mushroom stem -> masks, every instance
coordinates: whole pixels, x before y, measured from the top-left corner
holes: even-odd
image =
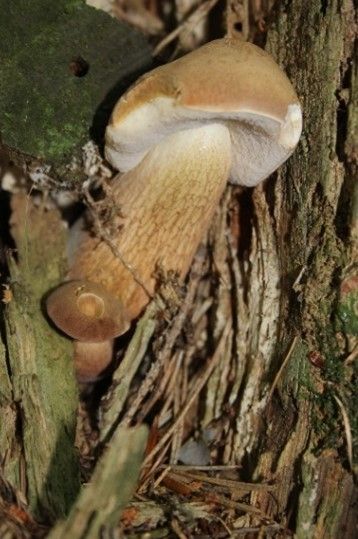
[[[156,287],[156,274],[159,267],[166,271],[175,271],[181,280],[185,277],[200,242],[208,228],[229,176],[231,161],[231,143],[228,128],[221,123],[208,123],[202,127],[186,129],[167,137],[153,148],[135,168],[123,175],[113,188],[113,194],[123,217],[123,224],[113,241],[124,259],[134,270],[149,291],[153,293]],[[113,253],[110,247],[103,241],[87,235],[77,249],[69,275],[70,279],[84,279],[101,284],[121,300],[128,321],[137,317],[150,299],[142,286],[136,281],[131,273]]]
[[[113,349],[113,340],[106,340],[108,341],[96,342],[88,342],[74,341],[74,359],[76,375],[78,382],[83,383],[87,383],[94,382],[102,377],[104,372],[112,361]]]

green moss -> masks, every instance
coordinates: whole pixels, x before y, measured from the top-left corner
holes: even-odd
[[[345,334],[350,335],[358,336],[358,291],[353,291],[345,296],[343,301],[339,304],[337,309],[338,325],[341,326],[341,329]]]
[[[63,0],[56,2],[45,0],[32,0],[29,14],[29,3],[22,0],[0,0],[0,33],[2,37],[0,48],[0,129],[3,142],[8,146],[28,155],[58,166],[68,163],[74,155],[78,155],[83,144],[93,135],[99,140],[111,109],[128,82],[149,66],[151,61],[149,47],[141,35],[102,12],[89,7],[81,1]],[[81,77],[75,76],[71,63],[80,57],[88,63],[88,72]]]
[[[74,376],[71,342],[51,327],[43,312],[44,295],[62,279],[64,271],[65,230],[57,213],[43,208],[34,208],[26,196],[13,198],[12,232],[17,248],[17,264],[11,258],[9,262],[11,277],[10,286],[14,298],[6,305],[5,314],[9,369],[12,387],[12,397],[21,413],[21,430],[13,435],[22,448],[25,463],[24,470],[26,485],[26,494],[30,507],[39,518],[54,520],[68,512],[79,490],[79,462],[74,446],[78,392]],[[15,459],[18,467],[18,455],[14,454]]]

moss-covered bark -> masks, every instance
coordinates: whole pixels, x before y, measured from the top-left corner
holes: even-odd
[[[42,520],[52,520],[67,513],[79,489],[79,468],[74,446],[77,404],[78,398],[72,363],[70,342],[51,328],[43,313],[42,304],[45,294],[56,284],[63,274],[65,249],[63,224],[56,212],[34,207],[30,198],[20,195],[13,197],[11,225],[12,234],[16,243],[16,255],[9,257],[10,280],[5,307],[5,333],[7,353],[1,355],[2,390],[1,415],[2,422],[0,450],[7,479],[26,497],[33,512]]]
[[[285,68],[295,87],[302,102],[304,113],[304,131],[298,150],[280,171],[275,191],[266,194],[272,209],[272,222],[280,265],[281,293],[277,348],[272,361],[282,360],[295,336],[294,349],[264,416],[268,428],[260,443],[259,457],[255,467],[255,477],[279,480],[279,487],[275,504],[262,494],[252,500],[273,515],[285,514],[284,523],[300,537],[330,538],[354,536],[353,505],[356,495],[351,471],[349,430],[353,429],[356,418],[352,365],[344,361],[356,345],[357,333],[352,325],[337,324],[337,312],[347,304],[347,298],[342,298],[342,281],[352,281],[354,255],[354,229],[353,204],[356,188],[356,147],[353,143],[357,122],[356,79],[352,77],[354,10],[351,0],[313,1],[308,3],[294,0],[280,2],[268,35],[268,48]],[[350,419],[350,426],[344,423],[340,400]],[[357,297],[357,283],[350,288],[350,301]],[[356,320],[357,313],[350,308],[351,319]]]
[[[92,137],[99,143],[111,110],[118,96],[133,78],[151,65],[150,49],[143,36],[130,27],[112,18],[104,12],[87,6],[84,0],[63,0],[54,2],[50,0],[12,1],[0,0],[0,80],[0,130],[3,143],[8,147],[13,159],[53,166],[52,175],[58,175],[63,181],[65,177],[72,179],[76,171],[80,175],[81,167],[74,167],[75,162],[80,163],[81,147]],[[71,172],[67,167],[72,162]]]
[[[83,538],[90,539],[96,539],[112,531],[118,525],[120,516],[125,506],[129,503],[137,485],[147,439],[147,430],[145,426],[133,429],[119,428],[115,432],[108,448],[98,463],[91,479],[91,483],[84,487],[67,520],[60,523],[49,535],[49,539],[79,539]]]
[[[12,384],[8,370],[7,357],[7,351],[4,344],[0,339],[0,409],[1,413],[0,420],[0,451],[2,455],[3,463],[3,472],[8,481],[15,485],[20,485],[20,469],[19,462],[21,450],[17,443],[16,432],[17,415],[16,408],[13,398]]]

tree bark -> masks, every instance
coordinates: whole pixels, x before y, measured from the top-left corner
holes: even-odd
[[[16,243],[16,262],[14,253],[9,256],[10,283],[4,298],[5,325],[3,335],[6,346],[0,348],[1,365],[0,370],[2,392],[0,402],[1,415],[0,446],[4,476],[28,503],[32,512],[40,521],[49,522],[67,514],[79,490],[79,463],[74,447],[78,393],[74,377],[70,342],[49,325],[42,311],[43,296],[56,284],[63,274],[65,245],[64,226],[57,211],[48,211],[45,206],[35,207],[30,198],[20,194],[13,196],[12,203],[11,232]]]
[[[208,425],[229,408],[232,419],[228,421],[224,458],[227,463],[240,464],[249,479],[277,484],[275,495],[264,491],[251,493],[251,502],[268,516],[301,538],[320,538],[353,537],[355,532],[354,504],[358,501],[354,484],[352,456],[357,419],[353,360],[356,356],[357,338],[357,182],[357,80],[354,43],[354,6],[350,0],[339,0],[328,2],[280,1],[272,16],[266,47],[286,71],[299,95],[304,110],[304,127],[300,144],[291,158],[280,170],[275,181],[270,180],[250,194],[245,193],[227,198],[212,230],[214,269],[220,276],[214,302],[218,307],[215,315],[214,334],[219,334],[228,316],[234,320],[231,350],[209,381],[203,425]]]
[[[267,48],[285,68],[300,97],[304,113],[304,129],[299,147],[287,164],[281,168],[274,188],[268,185],[265,192],[254,194],[254,201],[260,198],[260,208],[265,207],[266,220],[256,211],[258,235],[269,235],[266,229],[270,227],[272,243],[267,248],[277,253],[280,293],[277,305],[278,312],[276,344],[273,348],[270,363],[271,372],[276,371],[291,345],[291,352],[273,392],[272,387],[262,418],[266,426],[265,436],[256,437],[253,446],[259,454],[254,466],[254,477],[279,480],[280,486],[274,501],[266,494],[253,494],[252,501],[274,516],[284,515],[283,522],[300,538],[311,537],[320,538],[353,537],[355,532],[353,507],[357,497],[353,481],[350,437],[356,417],[352,364],[348,359],[357,345],[356,309],[357,285],[354,269],[356,259],[357,219],[355,200],[357,195],[357,83],[354,44],[354,7],[351,1],[343,0],[302,2],[294,0],[280,3],[268,35]]]

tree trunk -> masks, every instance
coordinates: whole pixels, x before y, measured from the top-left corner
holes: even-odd
[[[265,434],[258,437],[254,428],[252,446],[259,455],[253,462],[254,477],[279,480],[280,486],[274,501],[266,494],[254,494],[252,500],[271,515],[285,515],[284,522],[298,537],[333,538],[354,537],[353,506],[357,499],[352,476],[352,435],[355,429],[357,403],[353,382],[353,361],[357,343],[357,278],[355,269],[357,241],[357,67],[353,41],[355,24],[353,3],[348,0],[302,2],[302,0],[280,2],[268,35],[267,48],[285,68],[301,99],[304,113],[304,130],[299,148],[279,173],[276,184],[254,194],[257,220],[255,228],[258,236],[267,240],[265,259],[267,281],[274,279],[281,292],[268,313],[271,335],[276,332],[270,363],[264,369],[272,384],[262,418],[266,427]],[[261,283],[261,297],[264,304],[265,278]],[[260,385],[262,393],[267,385],[262,375]],[[243,447],[239,427],[237,447]],[[262,310],[262,324],[267,316]]]

